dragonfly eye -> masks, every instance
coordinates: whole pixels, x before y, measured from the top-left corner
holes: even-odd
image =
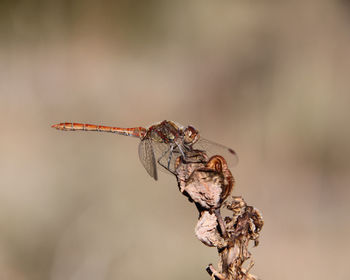
[[[199,140],[199,134],[197,130],[194,127],[190,126],[189,126],[185,129],[184,134],[184,143],[187,145],[191,145],[195,143]]]

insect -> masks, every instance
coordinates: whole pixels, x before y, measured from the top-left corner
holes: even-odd
[[[175,161],[180,156],[186,160],[186,154],[196,150],[204,151],[209,155],[221,155],[225,157],[230,165],[234,165],[238,159],[235,151],[227,147],[200,137],[199,131],[192,126],[183,126],[172,121],[165,120],[152,125],[147,128],[142,127],[124,128],[108,126],[66,122],[52,125],[53,128],[66,131],[91,131],[115,133],[121,135],[135,137],[141,139],[138,150],[140,161],[151,177],[158,180],[157,162],[161,168],[174,174],[175,168]]]

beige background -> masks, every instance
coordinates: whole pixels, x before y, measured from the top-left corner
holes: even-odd
[[[50,128],[51,124],[63,121],[75,121],[122,126],[145,126],[166,119],[194,125],[207,138],[234,148],[240,156],[240,163],[231,170],[238,181],[233,194],[243,195],[248,203],[261,209],[265,220],[260,246],[251,250],[256,263],[253,272],[263,279],[348,279],[350,225],[349,220],[349,175],[350,33],[350,7],[347,1],[324,0],[310,1],[236,1],[0,1],[0,10],[0,279],[13,280],[210,279],[205,271],[206,264],[218,262],[215,249],[205,247],[193,236],[197,215],[195,208],[178,192],[175,179],[163,173],[157,183],[149,177],[138,160],[137,150],[138,140],[109,134],[60,132]]]

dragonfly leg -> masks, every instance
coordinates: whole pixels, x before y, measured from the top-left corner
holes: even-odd
[[[172,174],[176,176],[176,173],[162,163],[161,164],[160,159],[157,161],[159,165],[163,167],[165,169]]]
[[[176,175],[175,172],[170,169],[170,163],[172,156],[174,146],[172,145],[171,144],[170,148],[165,151],[157,160],[158,164],[168,171],[174,175]],[[167,165],[169,166],[164,165],[161,161],[169,151],[170,149],[170,154],[168,159],[168,163]]]
[[[178,147],[181,154],[184,160],[186,159],[186,157],[182,148],[181,145],[177,144],[177,148]]]
[[[168,171],[170,169],[170,165],[171,159],[173,155],[173,150],[174,146],[172,144],[170,148],[170,153],[168,159]]]
[[[170,149],[172,153],[173,147],[174,146],[170,146],[170,148],[164,151],[162,155],[157,159],[159,160],[157,160],[159,164],[161,164],[160,161],[160,160],[164,158],[164,157],[168,152]]]

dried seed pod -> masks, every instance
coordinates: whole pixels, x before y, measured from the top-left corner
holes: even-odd
[[[193,170],[187,180],[183,181],[180,184],[181,191],[186,193],[189,197],[203,209],[208,210],[216,209],[220,208],[223,201],[228,197],[232,190],[234,181],[231,173],[228,168],[224,158],[216,155],[210,158],[208,162],[203,167],[203,164],[197,165],[199,167]],[[193,169],[193,164],[181,165],[182,166]]]
[[[199,219],[195,228],[195,232],[196,236],[201,242],[210,247],[214,247],[221,248],[227,246],[227,242],[220,234],[217,229],[218,224],[217,219],[215,213],[210,213],[207,211],[203,211]]]

